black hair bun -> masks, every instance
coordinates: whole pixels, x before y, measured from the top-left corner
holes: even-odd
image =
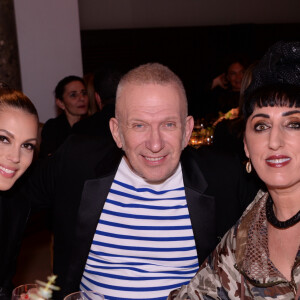
[[[256,90],[266,86],[277,85],[290,85],[300,87],[300,42],[291,42],[279,41],[269,48],[267,52],[259,62],[253,71],[252,78],[252,82],[246,90],[244,95],[249,95],[256,91]]]

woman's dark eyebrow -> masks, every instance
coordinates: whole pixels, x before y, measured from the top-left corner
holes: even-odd
[[[37,142],[38,140],[38,138],[31,138],[27,140],[26,139],[25,143],[30,142]]]
[[[9,137],[14,138],[13,134],[8,131],[4,129],[0,129],[0,132],[3,132],[9,136]]]
[[[252,120],[257,117],[260,117],[269,118],[270,116],[266,114],[260,113],[255,115],[250,119]]]
[[[282,116],[287,116],[295,114],[300,113],[300,110],[292,110],[294,111],[289,111],[282,113]]]
[[[13,139],[15,138],[13,134],[8,131],[4,129],[0,129],[0,132],[3,132],[8,136]],[[29,139],[25,141],[25,143],[30,142],[37,142],[38,140],[38,138],[29,138]]]

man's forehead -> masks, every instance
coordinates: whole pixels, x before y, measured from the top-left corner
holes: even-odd
[[[173,111],[173,115],[177,114],[183,117],[187,114],[187,101],[185,95],[176,83],[167,83],[163,84],[157,83],[126,83],[119,92],[118,98],[116,104],[116,116],[120,118],[122,116],[128,118],[130,113],[131,112],[139,110],[158,113],[163,110],[168,110]]]
[[[133,101],[138,102],[143,102],[144,97],[156,97],[162,102],[168,98],[172,94],[175,103],[177,99],[184,102],[184,97],[182,92],[176,83],[168,83],[164,84],[156,83],[126,83],[122,88],[118,96],[117,105],[121,103],[125,103]]]

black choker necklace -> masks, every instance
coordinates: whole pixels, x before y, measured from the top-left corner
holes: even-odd
[[[275,215],[274,213],[273,206],[273,201],[271,197],[272,196],[269,196],[266,202],[266,215],[268,222],[272,224],[273,226],[277,228],[284,229],[288,228],[294,225],[300,221],[300,209],[294,216],[289,219],[285,221],[279,221]]]

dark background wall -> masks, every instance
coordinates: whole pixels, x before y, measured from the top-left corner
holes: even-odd
[[[5,83],[14,88],[21,89],[21,84],[19,63],[18,50],[16,31],[14,9],[13,0],[1,0],[0,5],[0,81]]]
[[[261,25],[253,24],[230,25],[224,26],[183,27],[163,28],[135,29],[91,30],[81,30],[83,65],[84,73],[92,72],[102,65],[111,62],[118,64],[125,71],[144,62],[159,62],[168,66],[182,78],[187,91],[190,108],[194,115],[201,114],[197,109],[199,101],[204,101],[202,92],[203,88],[210,80],[224,71],[224,62],[229,55],[236,53],[244,54],[250,62],[260,58],[265,52],[269,46],[279,40],[300,40],[300,23],[295,24],[265,24]]]
[[[225,0],[127,0],[78,0],[80,23],[81,30],[102,29],[147,28],[209,26],[239,24],[273,24],[296,23],[300,22],[300,0]]]

